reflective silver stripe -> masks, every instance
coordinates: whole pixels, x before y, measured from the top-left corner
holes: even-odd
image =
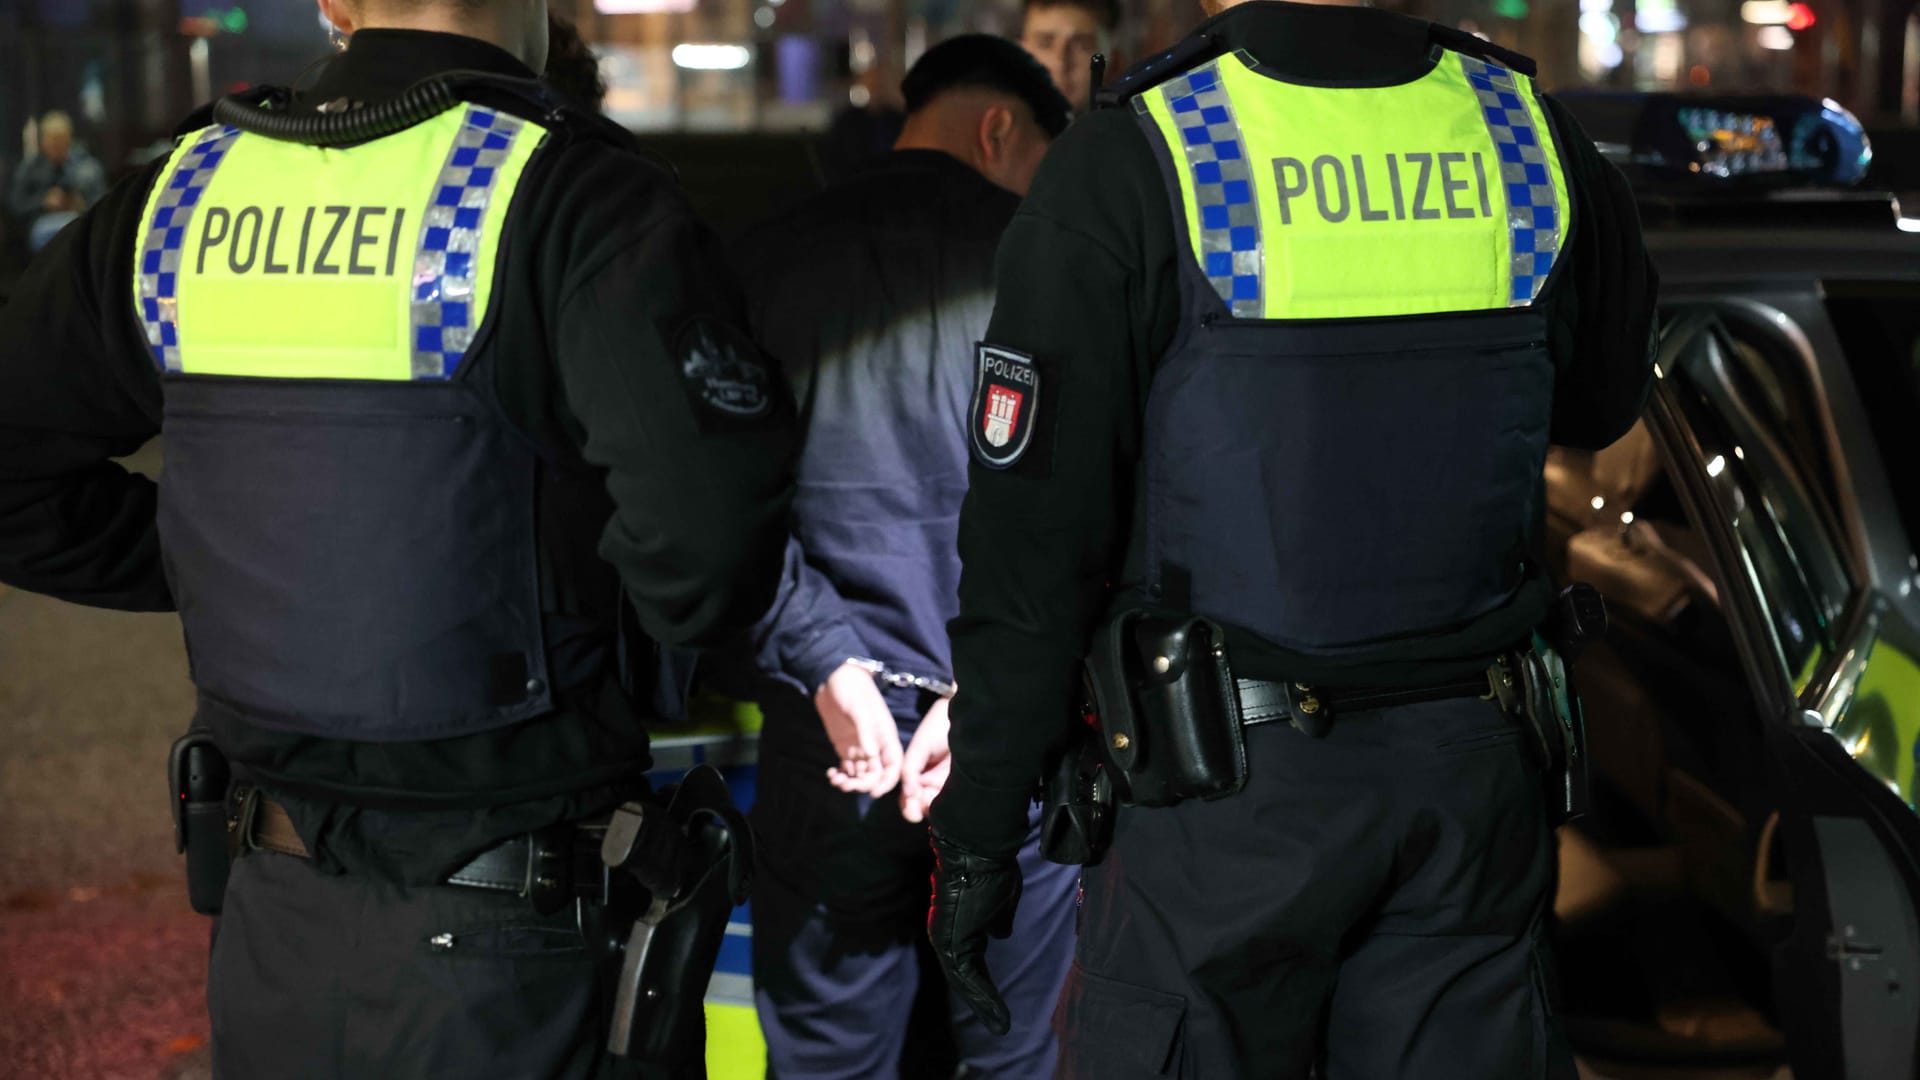
[[[1168,82],[1159,91],[1176,124],[1199,216],[1198,246],[1203,271],[1234,317],[1257,318],[1264,314],[1263,241],[1245,144],[1216,60]]]
[[[483,313],[472,309],[483,225],[500,169],[524,123],[516,118],[482,106],[469,106],[433,189],[434,194],[425,213],[414,267],[411,312],[412,377],[417,380],[449,379],[458,369]]]
[[[1535,123],[1525,98],[1511,70],[1463,54],[1459,57],[1494,143],[1507,205],[1512,257],[1509,307],[1531,306],[1549,274],[1559,250],[1563,216],[1547,155],[1552,151]]]
[[[749,1008],[754,1006],[753,986],[751,976],[726,972],[715,972],[710,977],[705,1001],[712,1004]]]
[[[163,371],[176,372],[183,370],[178,327],[178,280],[184,239],[194,211],[214,173],[240,134],[237,128],[225,126],[203,130],[198,141],[183,153],[170,177],[163,174],[165,186],[157,196],[140,255],[138,313],[156,363]]]

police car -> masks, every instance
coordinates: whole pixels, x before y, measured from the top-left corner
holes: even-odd
[[[1920,568],[1912,539],[1920,534],[1920,221],[1902,217],[1897,198],[1854,190],[1870,155],[1860,124],[1831,101],[1569,94],[1562,97],[1634,181],[1662,286],[1656,385],[1639,426],[1613,446],[1592,455],[1555,450],[1546,471],[1550,547],[1560,575],[1599,586],[1610,604],[1611,633],[1578,664],[1594,790],[1594,812],[1561,831],[1556,938],[1561,1020],[1590,1076],[1914,1077],[1920,1028],[1920,819],[1913,810],[1920,725]]]

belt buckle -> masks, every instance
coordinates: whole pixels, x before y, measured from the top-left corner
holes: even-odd
[[[258,788],[250,784],[241,783],[235,785],[230,793],[228,815],[228,849],[230,857],[236,858],[259,849],[255,842],[254,831],[257,823],[261,794]]]
[[[1481,699],[1498,702],[1503,710],[1510,715],[1518,714],[1522,707],[1520,681],[1516,672],[1515,658],[1507,655],[1501,655],[1486,671],[1490,691]]]
[[[528,835],[528,865],[524,892],[538,914],[547,915],[555,914],[574,897],[573,837],[574,827],[570,824],[559,824],[539,830]]]

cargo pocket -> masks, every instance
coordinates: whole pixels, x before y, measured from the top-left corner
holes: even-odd
[[[1129,1080],[1134,1077],[1181,1077],[1186,1000],[1181,996],[1116,981],[1089,972],[1074,962],[1054,1020],[1061,1044],[1058,1077],[1068,1080]]]
[[[522,959],[569,957],[586,952],[587,942],[581,931],[572,925],[546,925],[530,923],[491,924],[436,931],[425,939],[427,953],[436,956]]]

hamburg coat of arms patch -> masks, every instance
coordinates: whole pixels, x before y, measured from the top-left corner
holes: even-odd
[[[1030,355],[983,343],[978,345],[976,381],[970,414],[970,430],[973,455],[980,464],[993,469],[1005,469],[1017,463],[1030,444],[1037,415],[1041,376]]]

